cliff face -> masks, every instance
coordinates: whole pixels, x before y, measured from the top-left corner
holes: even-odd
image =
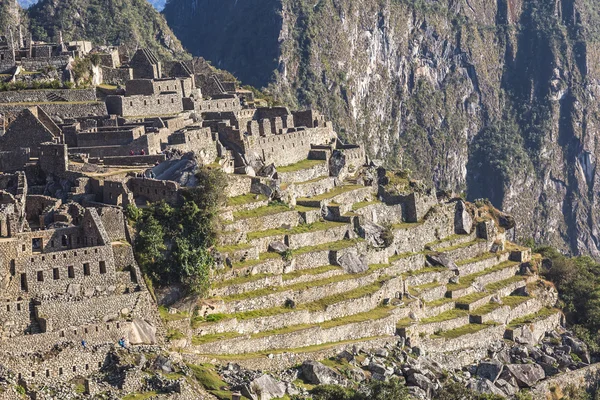
[[[486,197],[521,221],[516,234],[578,253],[589,253],[600,259],[599,204],[600,177],[595,162],[600,153],[599,127],[600,4],[592,0],[362,0],[323,0],[235,1],[171,0],[164,14],[191,52],[208,58],[220,67],[234,71],[251,84],[267,86],[280,100],[294,105],[315,106],[332,117],[342,135],[365,145],[373,157],[384,159],[389,165],[401,164],[426,179],[433,179],[439,188],[465,191],[470,199]],[[276,71],[273,76],[240,73],[247,64]],[[189,22],[210,15],[211,25]],[[249,26],[270,34],[257,36]]]
[[[175,57],[184,57],[186,53],[178,40],[168,26],[163,16],[159,13],[145,0],[41,0],[27,10],[35,40],[55,40],[62,29],[64,40],[89,40],[98,45],[122,45],[128,47],[132,51],[139,47],[151,48],[158,56],[164,59],[171,59]]]

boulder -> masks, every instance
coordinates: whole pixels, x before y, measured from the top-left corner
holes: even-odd
[[[446,254],[442,253],[427,255],[426,260],[435,266],[442,266],[454,271],[458,271],[458,266]]]
[[[504,392],[499,388],[494,385],[494,383],[489,380],[485,379],[478,379],[469,384],[469,388],[479,393],[486,394],[496,395],[504,397]]]
[[[509,364],[505,366],[510,375],[514,377],[517,383],[520,388],[532,388],[535,384],[546,376],[543,368],[536,364]]]
[[[285,252],[290,248],[282,242],[278,241],[270,242],[268,250],[271,252],[275,252],[281,254]]]
[[[365,240],[373,247],[386,247],[386,244],[389,245],[389,243],[386,243],[386,236],[387,232],[385,227],[382,226],[369,221],[365,221],[361,226]]]
[[[535,345],[536,341],[533,335],[533,333],[528,325],[524,325],[515,329],[513,333],[513,337],[515,342],[522,344],[526,344]]]
[[[407,380],[407,384],[410,386],[416,386],[422,389],[429,395],[435,390],[435,384],[428,378],[424,375],[419,373],[413,373],[408,375]]]
[[[584,363],[589,364],[591,361],[589,351],[587,346],[584,342],[577,338],[567,335],[563,336],[563,343],[571,348],[573,352],[579,356]]]
[[[132,322],[128,335],[128,340],[131,345],[153,345],[157,343],[156,336],[156,328],[148,322],[139,318],[135,318]]]
[[[473,221],[472,217],[468,211],[465,202],[461,200],[456,203],[455,216],[454,225],[455,229],[455,233],[460,234],[470,234],[472,229]]]
[[[517,394],[519,390],[517,386],[515,381],[514,384],[503,379],[498,379],[495,383],[498,388],[501,389],[505,396],[513,396]]]
[[[248,385],[244,385],[241,391],[243,396],[252,400],[270,400],[274,398],[282,398],[286,393],[286,385],[283,383],[278,381],[269,375],[265,374],[254,380]]]
[[[344,253],[337,261],[338,263],[347,273],[354,274],[362,273],[368,270],[368,264],[362,259],[357,255],[353,253]]]
[[[369,371],[373,373],[377,373],[383,375],[385,375],[387,370],[384,364],[381,363],[376,361],[372,361],[369,365],[368,367]]]
[[[330,176],[337,177],[341,175],[343,171],[346,166],[346,157],[343,152],[338,150],[334,150],[329,160],[329,166]]]
[[[478,366],[477,371],[477,375],[481,378],[494,382],[497,380],[501,373],[503,368],[503,364],[498,360],[492,360],[488,361],[481,362]]]
[[[328,367],[317,361],[307,360],[301,365],[302,374],[309,383],[318,385],[323,384],[340,384],[344,381],[343,377],[334,370]]]

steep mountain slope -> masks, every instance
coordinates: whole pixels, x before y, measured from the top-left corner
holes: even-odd
[[[62,29],[64,40],[83,39],[91,40],[96,44],[126,45],[131,51],[138,47],[147,47],[153,50],[162,58],[182,57],[186,54],[179,41],[167,25],[163,17],[145,0],[41,0],[27,10],[30,18],[34,37],[43,40],[54,40]]]
[[[166,1],[167,0],[148,0],[149,3],[159,11],[163,9],[165,5]],[[22,7],[27,8],[34,4],[35,4],[39,1],[37,0],[18,0],[19,3]]]
[[[351,139],[365,144],[372,156],[385,159],[390,164],[400,164],[403,157],[404,165],[423,177],[434,179],[439,188],[466,192],[471,199],[486,197],[524,223],[516,229],[518,236],[552,244],[576,253],[589,253],[600,259],[599,206],[600,176],[595,164],[600,151],[597,132],[598,118],[600,35],[600,4],[591,0],[385,0],[320,0],[238,1],[171,0],[164,13],[177,35],[193,53],[208,58],[222,68],[237,72],[243,81],[269,87],[283,102],[317,106],[334,119],[340,131]],[[240,73],[247,64],[276,71],[274,76]],[[262,33],[273,32],[267,39],[248,27],[258,27]],[[211,24],[194,23],[210,14]]]
[[[22,22],[26,26],[26,20],[23,9],[19,5],[16,0],[9,1],[4,1],[0,2],[0,31],[4,36],[6,29],[10,26],[15,26]]]

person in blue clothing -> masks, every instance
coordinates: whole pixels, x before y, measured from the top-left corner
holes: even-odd
[[[81,343],[82,347],[85,349],[87,349],[87,342],[83,339],[82,338]]]

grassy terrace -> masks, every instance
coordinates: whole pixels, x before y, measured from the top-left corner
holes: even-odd
[[[231,355],[209,355],[213,358],[224,361],[231,360],[233,361],[238,360],[245,360],[266,357],[270,354],[291,353],[295,353],[299,354],[316,352],[328,350],[340,346],[364,342],[385,338],[389,338],[389,336],[373,336],[375,337],[370,337],[358,339],[352,339],[336,342],[324,343],[324,344],[308,346],[297,348],[290,348],[276,349],[260,352]]]
[[[478,243],[485,242],[485,240],[483,239],[476,239],[471,241],[463,243],[459,243],[455,245],[443,248],[438,249],[435,251],[440,252],[449,252],[460,249],[466,248],[470,246],[472,246]]]
[[[550,308],[543,308],[538,312],[534,314],[527,315],[517,319],[513,320],[506,328],[512,329],[544,319],[560,311]]]
[[[492,323],[487,323],[485,324],[468,324],[458,328],[446,331],[443,331],[430,336],[432,338],[439,338],[454,339],[460,337],[464,335],[476,333],[482,330],[496,325]]]
[[[405,222],[394,224],[392,225],[392,229],[401,230],[413,229],[419,226],[423,225],[424,221],[421,221],[417,222]]]
[[[428,248],[436,246],[446,242],[448,242],[459,239],[459,238],[468,236],[469,235],[453,234],[452,235],[427,244],[426,243],[425,248]]]
[[[330,271],[337,270],[342,270],[339,266],[327,265],[328,266],[323,266],[315,268],[300,270],[295,271],[287,274],[282,275],[283,282],[291,280],[296,279],[302,276],[323,274]]]
[[[246,194],[234,197],[227,198],[227,206],[236,206],[240,205],[249,204],[261,201],[266,201],[267,197],[261,194],[246,193]]]
[[[468,259],[455,261],[458,266],[461,266],[481,261],[493,258],[499,258],[499,257],[501,253],[495,253],[487,252],[475,257]]]
[[[325,164],[325,160],[310,160],[306,159],[297,163],[287,166],[277,167],[277,171],[280,173],[285,173],[296,172],[302,170],[309,169],[313,167],[318,165]]]
[[[300,205],[296,205],[294,209],[295,210],[299,212],[307,212],[319,210],[321,209],[317,207],[311,207]]]
[[[355,203],[352,206],[352,210],[355,211],[368,206],[376,204],[384,204],[379,201],[379,200],[376,200],[372,201],[366,201]]]
[[[265,309],[261,309],[231,314],[220,314],[221,317],[211,322],[216,322],[222,320],[236,318],[239,320],[246,320],[267,317],[302,310],[306,310],[312,312],[324,311],[328,306],[345,301],[352,300],[372,295],[379,290],[380,290],[386,279],[381,280],[361,287],[353,290],[323,298],[312,303],[300,304],[295,309],[284,307],[277,307]],[[210,320],[202,323],[211,324]],[[196,328],[202,324],[197,324]]]
[[[269,205],[262,207],[257,208],[250,210],[246,210],[235,212],[233,214],[234,219],[245,219],[262,217],[272,215],[289,211],[292,211],[287,205],[279,203],[270,203]]]
[[[404,259],[420,253],[405,252],[407,253],[405,253],[397,254],[391,257],[390,256],[388,260],[391,264],[392,263],[401,259]]]
[[[337,251],[345,249],[353,246],[365,240],[361,238],[356,239],[348,240],[342,240],[335,242],[330,242],[317,245],[313,246],[309,246],[297,249],[293,251],[293,255],[300,255],[314,252],[330,250],[328,251]]]
[[[441,272],[448,271],[448,269],[444,267],[440,266],[428,266],[430,267],[425,267],[418,270],[413,270],[402,273],[401,276],[404,278],[408,278],[408,277],[420,275],[428,273],[437,272]]]
[[[508,286],[510,285],[521,281],[525,281],[526,277],[520,275],[516,275],[514,276],[509,278],[498,282],[491,283],[486,286],[486,290],[493,292]]]
[[[302,185],[314,183],[327,179],[330,176],[320,176],[306,181],[298,182],[294,183],[297,185]]]
[[[246,243],[240,243],[235,245],[221,246],[216,247],[216,250],[222,253],[230,253],[234,252],[248,249],[252,247],[252,246]]]
[[[461,305],[466,306],[484,298],[485,297],[490,295],[491,293],[484,291],[482,292],[475,292],[457,299],[456,300],[456,304],[458,308],[461,308]]]
[[[290,229],[280,228],[261,231],[255,232],[249,232],[247,235],[248,240],[258,239],[273,236],[290,235],[320,231],[342,226],[347,224],[338,222],[328,221],[320,221],[310,224],[302,224]]]
[[[452,309],[444,312],[435,316],[421,320],[422,324],[434,323],[447,321],[458,318],[468,316],[469,313],[465,310],[456,309]]]
[[[513,308],[522,303],[532,298],[531,297],[525,296],[508,296],[503,298],[502,299],[502,304],[496,303],[489,303],[483,306],[478,308],[471,312],[471,315],[477,316],[481,316],[489,313],[503,306],[508,306]]]
[[[316,324],[300,324],[272,330],[255,333],[249,336],[252,339],[278,335],[287,334],[307,329],[318,327],[325,329],[333,328],[339,326],[381,319],[389,316],[393,307],[380,307],[363,313],[351,315],[346,317],[331,320]],[[224,333],[199,336],[193,336],[192,343],[196,345],[239,337],[244,335],[234,332],[228,332]]]
[[[338,275],[324,279],[307,282],[303,282],[288,286],[280,287],[270,287],[264,288],[254,291],[228,296],[223,298],[224,301],[236,301],[253,298],[264,296],[274,293],[291,290],[292,291],[304,290],[316,287],[325,286],[329,284],[350,280],[367,276],[381,269],[388,267],[390,265],[384,264],[377,264],[375,265],[371,265],[367,271],[359,274],[346,274]]]
[[[273,252],[266,252],[261,254],[260,252],[259,259],[254,259],[246,260],[242,262],[236,263],[233,264],[233,269],[240,269],[249,267],[257,265],[267,261],[276,259],[281,258],[280,254]]]
[[[519,263],[507,261],[497,265],[493,267],[461,278],[459,283],[455,284],[451,284],[451,283],[447,285],[448,291],[464,289],[470,286],[478,278],[516,265]]]
[[[313,197],[307,198],[298,198],[297,201],[320,201],[332,198],[341,194],[349,192],[358,189],[363,188],[366,186],[354,185],[344,185],[336,187],[330,191]]]
[[[231,279],[224,281],[218,282],[214,282],[212,285],[213,288],[220,288],[225,287],[231,285],[236,285],[253,282],[275,275],[271,274],[256,274],[254,275],[247,275],[241,276]]]

